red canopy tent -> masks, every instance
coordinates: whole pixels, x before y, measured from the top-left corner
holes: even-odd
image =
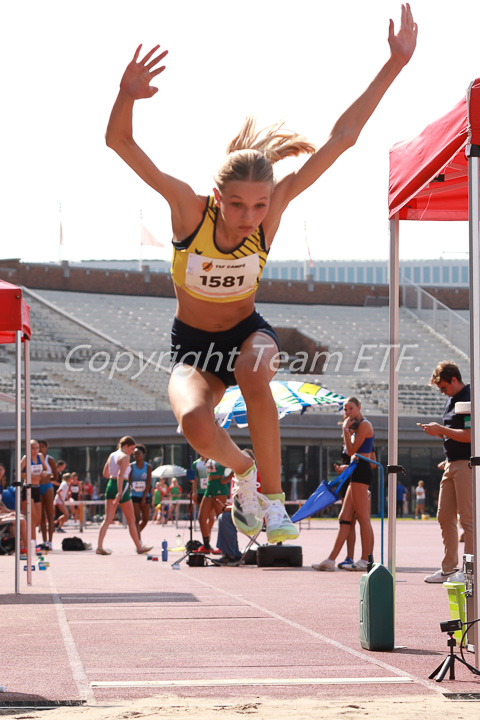
[[[480,579],[480,420],[476,422],[480,404],[480,264],[479,190],[480,123],[480,78],[470,84],[465,97],[445,116],[427,126],[421,134],[413,139],[396,144],[390,151],[389,211],[390,225],[390,342],[392,346],[398,345],[399,249],[399,220],[436,221],[468,220],[470,245],[470,353],[472,420],[472,461],[474,517],[474,577]],[[398,471],[398,378],[395,370],[398,352],[391,352],[390,360],[389,457],[389,518],[395,518],[396,478]],[[395,564],[395,522],[389,522],[389,567],[394,572]],[[473,611],[475,619],[480,617],[480,593],[475,590]],[[480,650],[475,640],[476,668],[480,666]]]
[[[30,448],[31,426],[30,411],[29,354],[29,343],[31,335],[30,318],[30,309],[23,296],[22,289],[16,285],[0,280],[0,343],[16,343],[16,392],[15,396],[16,414],[16,482],[17,486],[16,499],[16,537],[20,539],[20,518],[21,502],[19,489],[21,481],[20,467],[21,463],[22,429],[21,417],[22,407],[21,386],[22,370],[21,355],[22,341],[24,350],[24,372],[25,380],[24,384],[25,406],[25,447]],[[27,501],[27,538],[31,538],[31,499],[30,494],[31,472],[31,465],[27,462],[26,467]],[[20,592],[20,543],[16,541],[16,555],[15,592]],[[27,542],[27,582],[31,585],[31,543]]]
[[[30,309],[24,298],[20,287],[4,281],[0,279],[0,343],[12,343],[16,341],[16,331],[21,332],[23,338],[30,339],[31,335],[30,320]]]

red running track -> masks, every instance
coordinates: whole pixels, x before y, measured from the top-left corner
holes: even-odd
[[[49,570],[33,572],[33,586],[29,587],[24,576],[20,595],[14,595],[14,558],[0,557],[2,648],[0,684],[7,687],[0,700],[83,700],[90,704],[154,696],[249,698],[261,696],[276,698],[361,699],[407,697],[477,692],[480,680],[459,664],[456,669],[456,680],[436,683],[427,678],[447,653],[447,636],[440,632],[439,622],[450,618],[446,591],[442,586],[423,583],[424,575],[440,566],[441,538],[436,521],[401,520],[397,523],[396,648],[393,652],[370,652],[361,648],[359,640],[359,572],[319,573],[310,567],[328,555],[338,526],[335,520],[318,520],[303,528],[299,541],[303,548],[303,568],[212,567],[190,568],[184,561],[177,571],[170,566],[182,553],[169,551],[169,563],[148,561],[145,556],[138,556],[126,530],[118,525],[108,531],[106,545],[115,552],[107,558],[91,552],[66,553],[61,551],[62,535],[54,535],[54,551],[48,554]],[[174,547],[177,529],[148,525],[143,538],[161,557],[161,543],[164,538]],[[88,527],[81,537],[95,547],[98,529]],[[377,549],[379,545],[380,522],[374,521]],[[183,543],[189,538],[188,529],[181,527]],[[130,687],[125,684],[134,681],[140,686]],[[114,686],[96,686],[107,681]]]

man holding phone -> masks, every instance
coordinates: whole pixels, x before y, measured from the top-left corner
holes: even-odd
[[[471,420],[469,414],[459,414],[455,412],[456,402],[470,402],[470,385],[463,383],[459,368],[454,362],[442,361],[434,370],[429,384],[437,387],[447,398],[443,414],[443,425],[433,422],[419,426],[429,435],[443,438],[444,449],[446,458],[443,474],[440,485],[437,516],[441,529],[444,547],[444,556],[441,569],[423,579],[428,583],[443,583],[448,579],[461,581],[463,572],[455,574],[458,569],[458,534],[457,515],[459,515],[465,538],[465,554],[473,554],[473,476],[469,462],[471,455]]]

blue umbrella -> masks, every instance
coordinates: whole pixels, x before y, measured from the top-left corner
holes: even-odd
[[[311,383],[300,381],[284,381],[272,380],[269,385],[277,408],[279,419],[293,412],[303,413],[309,408],[331,405],[341,409],[345,400],[345,396],[331,391],[326,388]],[[239,427],[244,427],[248,426],[245,401],[238,385],[226,389],[224,396],[215,409],[215,416],[218,423],[223,427],[228,428],[233,418]]]

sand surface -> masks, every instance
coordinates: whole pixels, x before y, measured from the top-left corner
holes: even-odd
[[[159,697],[125,703],[121,701],[94,707],[71,707],[45,711],[7,711],[9,717],[19,720],[46,718],[53,720],[119,720],[151,718],[161,718],[207,720],[214,718],[230,720],[244,716],[265,720],[317,720],[325,718],[329,720],[344,720],[361,717],[404,720],[420,717],[424,720],[436,720],[440,718],[474,719],[479,720],[479,702],[452,701],[439,694],[439,697],[401,698],[389,698],[364,701],[355,699],[323,702],[316,699],[303,698],[292,701],[276,701],[262,696],[246,701],[220,698],[207,700],[195,699],[180,699],[176,697]]]

